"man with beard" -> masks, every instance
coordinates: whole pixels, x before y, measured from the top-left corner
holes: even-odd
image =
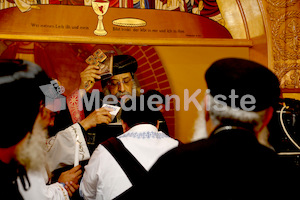
[[[55,151],[47,149],[46,143],[54,137],[48,139],[48,127],[53,125],[55,114],[43,104],[41,104],[39,113],[34,124],[32,132],[29,139],[21,145],[18,150],[19,151],[17,158],[20,163],[25,166],[28,177],[28,184],[23,182],[22,179],[18,178],[17,182],[19,186],[19,190],[24,199],[47,199],[51,200],[58,199],[69,199],[78,188],[78,182],[82,175],[81,165],[79,165],[69,170],[65,170],[60,174],[57,182],[52,182],[51,180],[52,174],[51,174],[54,163],[60,163],[67,162],[71,159],[74,164],[74,150],[75,145],[70,142],[66,143],[64,140],[73,138],[70,132],[63,131],[57,135],[58,137],[52,145],[52,148],[63,149],[59,146],[64,146],[65,150],[67,150],[66,145],[73,150],[72,154],[67,151]],[[85,156],[89,158],[88,152]],[[49,155],[53,155],[52,159]],[[25,185],[25,187],[21,187],[21,185]],[[64,158],[67,160],[60,160]]]
[[[40,68],[36,66],[29,66],[28,63],[23,63],[22,61],[0,60],[0,88],[3,95],[0,99],[2,108],[1,123],[0,158],[0,170],[1,176],[0,187],[2,196],[12,199],[23,199],[19,192],[16,182],[17,177],[21,177],[22,182],[28,180],[25,168],[19,163],[17,158],[19,152],[18,150],[23,143],[26,142],[32,130],[35,119],[39,111],[39,102],[43,96],[38,89],[37,85],[39,82],[47,80],[46,75],[42,73]],[[24,97],[24,101],[20,101],[20,97]],[[17,116],[21,120],[15,121],[15,120]]]
[[[121,99],[127,95],[135,95],[139,96],[139,90],[134,79],[134,74],[138,67],[136,59],[134,57],[127,55],[117,55],[113,57],[113,75],[110,79],[101,80],[101,84],[103,89],[103,93],[98,90],[93,90],[92,93],[89,93],[96,81],[101,79],[100,74],[99,67],[94,65],[90,65],[80,74],[81,78],[81,83],[78,92],[72,93],[82,99],[82,103],[83,111],[78,110],[78,103],[70,110],[74,122],[74,116],[82,116],[84,111],[86,118],[78,120],[86,132],[85,136],[89,145],[90,152],[92,153],[99,144],[111,137],[115,137],[122,134],[122,128],[120,124],[120,115],[116,116],[113,122],[119,122],[119,125],[108,125],[111,121],[107,120],[101,124],[95,122],[94,118],[106,115],[107,114],[102,112],[105,108],[97,108],[97,104],[101,107],[105,96],[108,104],[120,106]],[[93,107],[88,108],[91,103],[93,104]],[[94,102],[99,101],[101,102]]]
[[[264,66],[254,62],[242,59],[230,58],[219,60],[212,64],[206,72],[205,77],[208,89],[204,102],[204,115],[205,127],[207,131],[207,139],[198,140],[189,144],[182,145],[168,152],[159,159],[149,171],[149,177],[142,183],[126,192],[120,199],[172,199],[289,199],[288,193],[284,186],[294,184],[283,176],[293,177],[280,160],[274,151],[260,143],[261,132],[271,119],[273,112],[273,106],[278,103],[280,93],[279,82],[276,76]],[[286,192],[286,197],[280,196]],[[298,180],[299,176],[294,179]]]
[[[64,130],[58,132],[55,136],[48,138],[48,128],[53,126],[56,114],[53,110],[57,110],[58,105],[54,102],[42,102],[40,106],[40,111],[36,119],[32,135],[29,142],[23,145],[19,157],[20,162],[25,164],[27,162],[32,164],[28,167],[28,178],[33,181],[29,190],[20,189],[22,196],[26,199],[56,199],[61,197],[57,192],[58,187],[60,188],[64,186],[68,193],[64,193],[64,198],[71,197],[78,188],[78,181],[82,173],[80,164],[73,168],[76,148],[74,144],[78,143],[78,161],[84,161],[89,160],[90,156],[86,142],[85,142],[83,125],[85,127],[85,120],[79,123],[74,124]],[[110,122],[111,117],[109,111],[104,109],[99,112],[101,116],[94,116],[92,120],[88,120],[89,124],[95,125],[104,121]],[[50,83],[46,85],[41,85],[40,88],[43,91],[44,95],[48,93],[55,93],[55,90]],[[48,183],[47,187],[42,183]],[[49,184],[56,181],[58,183]],[[19,186],[21,183],[19,180]]]
[[[3,116],[1,122],[2,131],[0,143],[1,191],[1,195],[10,199],[68,199],[75,191],[78,187],[78,180],[81,176],[80,166],[66,172],[60,176],[60,182],[46,186],[43,176],[45,174],[47,178],[46,165],[45,143],[47,135],[47,128],[53,121],[53,115],[45,106],[40,104],[44,98],[39,86],[47,84],[51,81],[38,65],[27,61],[17,60],[0,60],[1,69],[0,72],[0,88],[4,95],[1,99],[2,111]],[[36,182],[36,177],[43,181]],[[25,195],[26,192],[32,195]],[[34,189],[38,193],[32,192]],[[63,184],[67,184],[66,188]]]

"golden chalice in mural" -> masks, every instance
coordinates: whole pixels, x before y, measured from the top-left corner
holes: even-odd
[[[103,0],[95,0],[92,2],[92,6],[94,11],[98,16],[98,22],[96,30],[94,32],[95,35],[103,36],[107,34],[107,33],[104,28],[103,21],[103,15],[105,15],[108,10],[109,6],[109,1]]]

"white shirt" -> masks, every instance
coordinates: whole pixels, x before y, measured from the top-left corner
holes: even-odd
[[[131,183],[122,169],[112,155],[108,152],[104,146],[100,144],[94,152],[87,166],[85,166],[85,171],[80,186],[80,193],[86,200],[91,199],[103,200],[112,199],[123,193],[133,185]],[[157,130],[155,126],[148,124],[142,124],[133,127],[128,131],[118,137],[124,145],[127,150],[134,156],[147,171],[152,167],[159,157],[171,149],[178,146],[178,141],[171,138],[162,132]]]
[[[67,165],[74,165],[75,147],[76,139],[79,144],[79,161],[90,159],[90,155],[80,126],[78,123],[77,123],[64,130],[59,132],[54,136],[48,139],[46,144],[47,146],[47,162],[50,172]],[[24,190],[19,178],[19,176],[17,180],[19,190],[24,200],[65,200],[69,199],[68,193],[61,183],[56,183],[46,185],[49,179],[45,166],[45,168],[40,171],[27,171],[28,178],[31,185],[27,191]]]

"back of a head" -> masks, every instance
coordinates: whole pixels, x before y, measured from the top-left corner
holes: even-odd
[[[125,107],[131,109],[123,109],[121,115],[121,119],[130,127],[132,127],[139,124],[151,124],[155,126],[156,126],[157,122],[158,119],[159,121],[159,112],[161,111],[158,111],[155,105],[148,106],[147,103],[147,97],[145,98],[137,97],[129,100],[125,103]]]
[[[226,103],[227,106],[234,107],[244,110],[245,106],[245,100],[248,100],[245,95],[250,95],[255,98],[254,106],[252,111],[261,111],[269,107],[277,104],[279,100],[280,92],[279,81],[275,74],[265,67],[255,62],[243,59],[233,58],[228,58],[219,60],[212,64],[206,72],[205,77],[210,94],[214,97],[218,95],[223,95],[222,101]],[[233,97],[229,97],[231,96],[233,90],[238,97],[234,97],[235,105],[232,105]]]
[[[163,105],[164,103],[165,105],[165,96],[163,94],[156,90],[152,89],[148,90],[145,94],[144,92],[144,96],[147,98],[150,98],[152,95],[153,99],[154,100],[156,101],[163,100],[161,101]]]
[[[0,148],[6,148],[14,145],[24,138],[25,135],[32,130],[33,125],[38,114],[40,102],[45,98],[39,86],[49,84],[50,80],[41,68],[37,65],[28,61],[18,60],[0,60],[0,89],[2,96],[0,103],[2,107],[2,116],[0,121],[2,130],[1,133]]]

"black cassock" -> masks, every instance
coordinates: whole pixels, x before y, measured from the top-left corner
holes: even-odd
[[[24,167],[18,164],[17,163],[16,161],[12,161],[8,164],[4,163],[0,161],[0,191],[1,199],[7,199],[18,200],[23,199],[18,189],[18,185],[16,180],[18,175],[19,176],[21,181],[24,188],[24,189],[30,185],[29,180],[28,182],[27,174]]]
[[[292,191],[293,184],[299,184],[294,181],[290,182],[292,175],[298,180],[299,176],[295,176],[293,169],[289,168],[279,161],[276,153],[272,150],[259,144],[253,132],[243,129],[234,129],[230,130],[225,130],[212,135],[207,139],[201,140],[188,144],[182,145],[168,152],[160,158],[156,164],[151,168],[148,174],[148,178],[143,180],[138,184],[119,196],[117,199],[238,199],[289,199],[293,194],[288,192]]]

